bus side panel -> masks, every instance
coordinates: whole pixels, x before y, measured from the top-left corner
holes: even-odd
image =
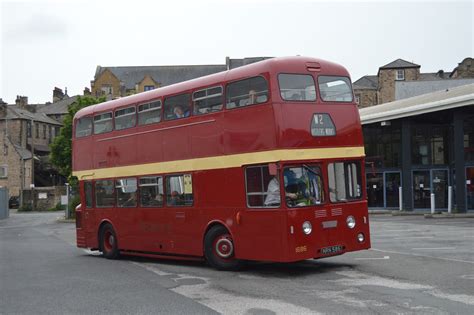
[[[224,131],[224,145],[226,154],[234,154],[246,152],[264,151],[275,148],[276,143],[275,122],[273,114],[273,108],[270,103],[262,104],[252,105],[240,108],[236,108],[225,112],[223,121]]]

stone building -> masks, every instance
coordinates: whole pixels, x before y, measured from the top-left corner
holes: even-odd
[[[442,69],[435,73],[420,73],[421,66],[401,59],[396,60],[379,68],[377,75],[367,75],[359,79],[353,83],[354,94],[358,103],[361,108],[390,102],[404,98],[410,97],[454,87],[474,83],[474,59],[469,57],[463,60],[452,72],[444,72]]]
[[[34,113],[28,110],[27,98],[18,96],[16,104],[12,105],[8,105],[0,99],[0,186],[8,186],[11,196],[18,196],[21,189],[29,189],[31,184],[37,186],[54,186],[60,178],[49,162],[48,156],[50,151],[49,145],[58,133],[62,124],[42,113]]]
[[[91,82],[91,94],[95,97],[105,96],[109,99],[113,99],[157,88],[223,71],[266,59],[271,57],[257,57],[238,59],[232,59],[227,56],[225,64],[207,65],[185,65],[163,66],[151,66],[107,67],[97,66],[94,78]]]

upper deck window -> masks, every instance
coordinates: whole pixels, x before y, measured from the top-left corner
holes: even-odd
[[[150,103],[143,104],[138,106],[138,124],[140,125],[144,125],[159,122],[161,121],[161,109],[162,105],[160,100]]]
[[[88,136],[92,134],[92,118],[90,117],[84,117],[77,120],[76,121],[75,135],[77,139],[78,138]]]
[[[115,114],[115,128],[116,130],[120,130],[130,128],[135,126],[136,122],[135,107],[129,107],[127,108],[121,109],[116,111]]]
[[[105,113],[94,116],[94,134],[99,134],[112,131],[113,129],[112,112],[107,112],[109,113]]]
[[[193,97],[194,114],[198,115],[207,113],[212,112],[220,111],[223,107],[223,99],[222,87],[218,86],[219,87],[214,87],[194,92],[192,97]]]
[[[345,77],[335,76],[318,76],[318,83],[321,97],[323,101],[332,102],[352,102],[353,98],[353,94],[351,84],[349,78]]]
[[[172,120],[187,117],[190,115],[190,104],[189,102],[190,98],[190,94],[181,94],[179,95],[173,96],[165,99],[164,104],[165,116],[165,120]]]
[[[230,109],[232,108],[239,107],[256,104],[263,103],[268,101],[268,86],[266,81],[263,77],[259,76],[239,81],[227,85],[226,94],[226,108]]]
[[[280,88],[280,94],[283,100],[296,101],[316,101],[316,95],[314,79],[311,75],[297,74],[279,74],[278,77]]]

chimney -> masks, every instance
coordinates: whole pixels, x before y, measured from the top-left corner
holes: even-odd
[[[18,107],[22,109],[26,109],[26,105],[28,105],[28,97],[24,96],[20,96],[18,94],[15,103]]]
[[[63,99],[64,98],[64,94],[61,88],[55,87],[53,91],[53,103],[54,103]]]
[[[84,96],[88,96],[86,95],[90,96],[91,94],[91,92],[89,88],[87,87],[85,87],[83,93]]]
[[[0,98],[0,119],[2,119],[6,117],[7,113],[7,103],[4,102],[3,99]]]

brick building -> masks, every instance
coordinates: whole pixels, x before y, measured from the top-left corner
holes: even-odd
[[[435,73],[420,73],[421,66],[401,59],[396,60],[379,68],[377,75],[367,75],[362,77],[353,83],[354,94],[358,103],[361,108],[390,102],[427,93],[433,92],[464,85],[474,83],[474,58],[468,57],[463,60],[452,72],[444,72],[442,69]]]
[[[163,66],[151,66],[107,67],[97,66],[94,78],[91,82],[91,94],[95,97],[105,96],[109,99],[113,99],[157,88],[223,71],[235,68],[255,62],[270,58],[271,57],[257,57],[238,59],[232,59],[227,56],[225,64],[207,65],[185,65]]]

